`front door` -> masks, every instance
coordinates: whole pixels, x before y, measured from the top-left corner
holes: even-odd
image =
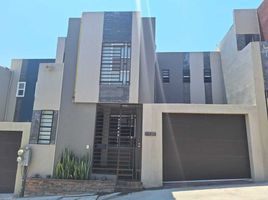
[[[142,107],[139,105],[121,104],[99,104],[97,110],[94,147],[93,158],[93,173],[105,175],[116,175],[118,180],[140,180],[141,156],[141,127]]]

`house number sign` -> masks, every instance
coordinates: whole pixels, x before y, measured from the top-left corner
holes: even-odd
[[[145,136],[156,136],[156,132],[150,131],[146,131],[145,134]]]

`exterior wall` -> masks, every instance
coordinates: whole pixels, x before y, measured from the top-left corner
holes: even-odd
[[[24,82],[26,82],[26,86],[25,93],[24,97],[17,97],[16,100],[16,105],[14,117],[14,121],[19,122],[30,122],[32,119],[32,114],[34,101],[34,97],[37,78],[38,77],[39,65],[41,63],[52,63],[56,60],[52,59],[23,59],[19,81]]]
[[[189,90],[191,99],[189,103],[206,104],[206,96],[204,78],[204,52],[194,53],[190,53],[190,83],[183,83],[183,64],[184,54],[188,53],[180,53],[176,52],[170,53],[157,53],[156,76],[155,90],[156,92],[155,103],[184,103],[184,97],[186,88],[184,88],[184,84],[189,84],[190,86]],[[226,102],[224,83],[222,73],[220,52],[210,52],[210,60],[211,76],[212,82],[210,83],[212,92],[212,98],[213,104],[225,104]],[[162,70],[167,68],[170,72],[170,83],[162,83]]]
[[[0,81],[1,85],[0,90],[0,121],[4,121],[6,113],[7,101],[8,96],[11,82],[12,73],[8,68],[4,68],[0,66]]]
[[[258,120],[258,114],[255,106],[211,105],[192,105],[180,104],[182,105],[174,104],[143,104],[143,124],[142,141],[143,141],[142,148],[142,170],[141,179],[145,188],[162,186],[163,182],[163,147],[162,140],[163,142],[162,131],[162,113],[189,113],[196,114],[200,113],[205,114],[244,114],[246,118],[247,133],[248,141],[250,162],[252,179],[255,181],[261,181],[266,180],[263,157],[267,154],[262,150],[262,138],[260,130],[260,124]],[[145,136],[145,131],[155,131],[157,136]]]
[[[223,73],[225,82],[226,92],[228,104],[239,104],[256,105],[256,111],[257,113],[256,120],[258,120],[259,124],[258,130],[261,138],[262,143],[260,144],[260,148],[262,148],[263,156],[262,154],[265,164],[265,169],[268,165],[268,161],[265,155],[267,154],[268,150],[266,144],[268,140],[267,133],[268,124],[267,119],[267,115],[264,90],[264,82],[261,58],[260,46],[259,42],[254,42],[249,45],[237,54],[237,58],[233,60],[231,64],[227,65],[223,64]],[[264,177],[268,177],[267,172]],[[221,53],[224,54],[224,52]]]
[[[36,84],[35,97],[34,105],[33,110],[59,110],[60,106],[60,102],[62,85],[63,68],[63,64],[47,63],[45,64],[40,64],[38,79]]]
[[[184,102],[183,93],[183,74],[182,70],[183,62],[183,54],[181,53],[166,53],[162,52],[164,53],[157,53],[156,73],[155,90],[156,95],[155,98],[155,102],[158,103],[182,103]],[[170,72],[170,82],[168,83],[163,83],[162,80],[162,70],[167,68]]]
[[[254,74],[255,88],[256,94],[255,92],[256,98],[256,102],[258,114],[258,120],[260,124],[260,128],[259,129],[262,139],[262,151],[266,153],[263,155],[265,164],[265,169],[266,169],[268,169],[268,160],[267,156],[268,150],[267,144],[268,140],[267,129],[268,131],[268,125],[267,112],[266,99],[264,91],[265,89],[263,72],[261,59],[260,44],[259,42],[254,42],[251,47],[252,49],[252,58]],[[266,179],[268,178],[268,174],[267,170],[265,175]]]
[[[56,57],[56,61],[54,62],[59,63],[64,63],[64,59],[65,51],[64,52],[65,46],[65,42],[66,38],[64,37],[59,37],[58,40],[57,46]]]
[[[154,102],[155,92],[155,63],[156,59],[155,46],[155,18],[142,18],[141,40],[140,55],[140,71],[139,75],[140,79],[139,84],[139,103],[152,103]]]
[[[142,25],[140,13],[138,12],[133,12],[132,19],[132,30],[131,49],[131,66],[130,79],[129,98],[129,103],[138,103],[139,97],[139,87],[140,61],[140,57],[141,37],[141,25]]]
[[[222,67],[225,85],[227,101],[228,104],[239,104],[256,105],[255,88],[253,73],[253,64],[251,56],[252,52],[251,45],[249,45],[241,51],[237,53],[237,57],[232,60],[226,60],[229,54],[227,45],[221,52],[222,58]],[[232,47],[229,47],[231,52]]]
[[[211,54],[210,52],[211,68],[211,72],[212,84],[211,82],[212,88],[212,94],[213,104],[226,104],[226,100],[225,87],[223,77],[222,67],[221,62],[221,57],[220,52],[212,52]]]
[[[76,76],[75,74],[76,70],[77,56],[79,41],[80,19],[74,18],[69,20],[69,25],[68,34],[66,39],[65,50],[65,61],[64,66],[62,88],[58,127],[56,143],[56,149],[54,165],[57,162],[60,155],[65,148],[69,148],[79,155],[79,154],[83,154],[89,151],[92,151],[94,136],[96,108],[96,104],[76,103],[73,102],[73,98],[75,85]],[[86,149],[86,145],[90,146],[89,150]]]
[[[15,109],[16,105],[16,98],[17,84],[20,78],[21,69],[22,65],[22,60],[18,59],[13,59],[11,63],[11,69],[12,73],[11,82],[9,93],[7,97],[8,101],[7,107],[6,110],[7,111],[6,114],[4,121],[7,121],[12,122],[14,118]]]
[[[60,107],[61,93],[62,85],[63,67],[63,63],[47,63],[45,64],[40,64],[37,83],[36,84],[34,110],[32,125],[31,135],[30,139],[30,143],[36,143],[38,139],[39,124],[35,124],[40,121],[40,110],[50,110],[59,111]],[[32,162],[29,168],[28,175],[30,177],[34,176],[35,174],[39,174],[40,176],[45,177],[48,175],[53,175],[54,160],[55,154],[55,134],[57,125],[57,121],[58,115],[54,118],[53,125],[53,129],[51,137],[51,144],[49,145],[31,144],[32,152]]]
[[[83,13],[81,21],[81,26],[79,39],[78,52],[75,52],[78,54],[77,63],[76,76],[74,100],[77,103],[94,103],[98,102],[99,98],[99,84],[101,61],[101,53],[102,47],[103,31],[104,13]],[[67,58],[66,51],[65,53]]]
[[[237,48],[237,42],[235,28],[233,25],[226,35],[222,41],[221,40],[220,46],[221,58],[222,66],[226,65],[226,66],[231,64],[236,57],[238,53]]]
[[[204,76],[204,72],[203,53],[190,53],[190,81],[191,79],[190,85],[190,89],[191,103],[194,103],[205,104],[205,93]]]
[[[260,26],[261,31],[263,40],[268,41],[268,14],[267,16],[268,10],[268,0],[264,0],[260,7],[258,9],[259,20]]]
[[[30,146],[32,150],[31,164],[30,165],[28,169],[28,177],[32,177],[36,175],[37,174],[44,178],[48,175],[52,176],[53,174],[54,157],[55,153],[55,145],[47,145],[31,144]]]
[[[7,122],[0,122],[0,130],[3,131],[20,131],[22,132],[21,147],[21,148],[28,144],[29,139],[30,131],[31,124],[29,123],[23,122],[25,123]],[[22,170],[20,165],[18,163],[16,178],[14,193],[17,196],[20,192],[22,184]]]
[[[245,9],[241,10],[234,10],[234,22],[235,26],[236,34],[260,34],[260,31],[258,18],[258,14],[256,9]]]

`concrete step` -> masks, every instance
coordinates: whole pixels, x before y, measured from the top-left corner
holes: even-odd
[[[134,192],[143,190],[143,186],[141,182],[139,181],[117,181],[115,188],[115,191],[120,192],[126,193],[129,192]]]

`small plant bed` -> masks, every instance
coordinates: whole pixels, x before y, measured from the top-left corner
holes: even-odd
[[[66,150],[62,153],[61,157],[56,166],[54,178],[59,179],[65,179],[84,180],[90,180],[91,164],[89,153],[81,157],[76,156],[73,152],[68,149],[64,149]]]

